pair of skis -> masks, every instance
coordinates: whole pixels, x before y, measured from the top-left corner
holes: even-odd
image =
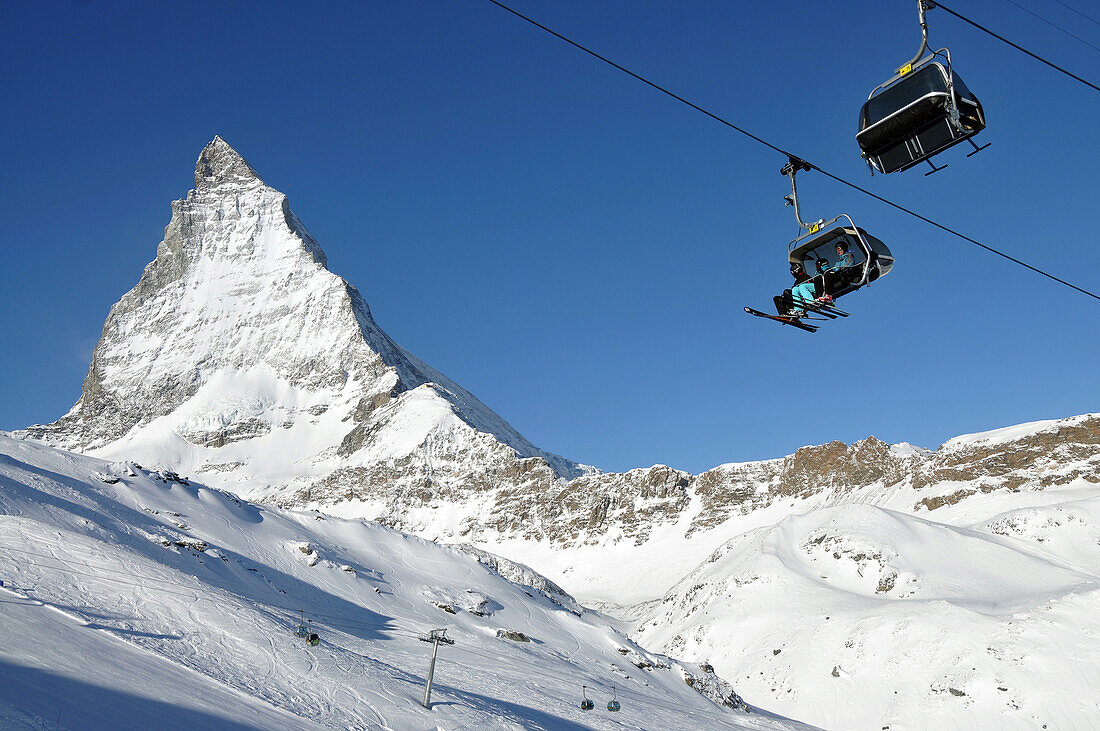
[[[819,326],[803,322],[800,318],[808,316],[811,312],[823,317],[809,318],[820,321],[836,319],[840,317],[849,317],[848,313],[837,308],[833,305],[817,301],[811,303],[799,301],[796,305],[807,313],[801,316],[785,315],[773,315],[759,311],[749,307],[744,308],[747,314],[772,320],[812,333],[817,331]]]

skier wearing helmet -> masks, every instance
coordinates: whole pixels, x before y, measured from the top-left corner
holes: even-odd
[[[789,314],[800,317],[806,313],[798,305],[812,304],[817,297],[817,286],[805,271],[803,265],[795,263],[791,267],[791,271],[797,281],[791,290],[791,294],[794,305]]]
[[[799,303],[814,302],[816,287],[800,262],[792,262],[790,268],[791,274],[796,279],[793,287],[782,294],[783,295],[772,298],[778,313],[782,315],[800,316],[804,314],[804,310],[797,307]]]

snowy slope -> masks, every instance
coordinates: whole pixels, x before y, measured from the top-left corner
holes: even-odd
[[[373,524],[255,506],[231,495],[123,462],[110,463],[0,436],[0,604],[4,609],[0,663],[0,726],[20,728],[100,728],[200,727],[207,728],[791,728],[800,726],[754,709],[751,713],[717,704],[696,689],[735,701],[732,689],[711,673],[646,652],[529,569],[485,554],[444,547]],[[457,644],[440,648],[431,711],[419,706],[431,647],[417,638],[431,628],[444,628]],[[292,634],[301,609],[321,636],[321,645],[312,649]],[[581,685],[588,685],[597,710],[579,710]],[[614,690],[623,709],[615,715],[602,709]],[[524,633],[529,643],[498,636],[498,629]]]
[[[647,646],[698,660],[709,659],[720,674],[734,679],[747,696],[824,727],[840,729],[923,728],[1096,728],[1100,721],[1100,493],[1089,484],[1057,490],[1046,505],[1009,511],[966,527],[952,526],[868,505],[821,508],[747,533],[723,545],[656,603],[638,609],[635,639]]]

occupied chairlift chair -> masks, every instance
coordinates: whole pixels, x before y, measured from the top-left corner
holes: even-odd
[[[922,162],[928,162],[932,169],[926,176],[947,166],[936,167],[930,158],[963,141],[969,142],[974,148],[968,157],[990,145],[979,147],[970,139],[986,127],[984,111],[980,103],[953,69],[949,49],[942,48],[922,58],[928,47],[926,10],[936,7],[932,0],[918,0],[922,42],[917,54],[888,80],[874,89],[861,109],[859,117],[859,131],[855,137],[872,172],[888,173],[905,170]]]
[[[807,273],[817,271],[816,262],[822,259],[836,263],[835,259],[830,259],[837,244],[844,242],[853,256],[853,265],[831,271],[813,278],[823,294],[828,294],[835,300],[868,284],[889,273],[894,263],[894,258],[888,247],[880,240],[855,225],[850,215],[843,213],[826,222],[822,219],[809,224],[802,220],[797,196],[796,175],[800,170],[808,171],[812,169],[808,163],[792,157],[780,172],[790,178],[792,194],[785,198],[786,205],[793,207],[795,216],[802,232],[788,244],[788,260],[791,265],[800,264]]]
[[[615,687],[613,687],[613,699],[608,702],[607,706],[607,710],[613,712],[619,712],[621,707],[620,703],[617,700],[617,691]]]
[[[801,233],[788,244],[788,259],[793,268],[796,263],[807,272],[815,272],[817,262],[823,260],[836,264],[836,260],[829,258],[838,243],[844,242],[853,257],[852,265],[831,270],[812,278],[818,296],[828,293],[834,300],[878,279],[891,271],[894,263],[894,256],[883,242],[856,225],[848,214],[841,214],[828,221],[822,219],[808,224],[802,220],[797,194],[796,175],[801,170],[809,171],[813,168],[807,163],[792,156],[780,172],[790,179],[792,194],[785,197],[786,205],[793,207]],[[774,320],[814,333],[818,327],[800,320],[804,317],[813,320],[835,319],[848,314],[826,302],[794,303],[790,288],[774,299],[778,315],[774,316],[746,307],[746,313]]]

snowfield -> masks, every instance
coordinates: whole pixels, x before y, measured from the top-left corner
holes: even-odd
[[[822,508],[745,534],[726,543],[656,603],[637,609],[635,638],[643,645],[689,658],[706,658],[749,697],[815,724],[837,729],[928,728],[1032,728],[1087,729],[1100,727],[1100,562],[1100,496],[1093,486],[1060,490],[1062,502],[1005,513],[970,527],[956,527],[869,505]]]
[[[742,709],[733,688],[706,669],[647,652],[531,569],[479,551],[439,545],[368,522],[260,507],[170,473],[154,471],[130,462],[110,463],[0,436],[0,606],[4,611],[0,648],[0,726],[7,728],[147,729],[152,728],[538,729],[693,728],[767,729],[807,727],[762,711]],[[439,648],[430,711],[420,706],[432,647],[418,638],[434,628],[445,628],[456,644]],[[293,632],[303,615],[322,642],[311,648]],[[579,709],[583,685],[596,705],[592,712]],[[622,705],[618,714],[604,708],[614,696]]]

